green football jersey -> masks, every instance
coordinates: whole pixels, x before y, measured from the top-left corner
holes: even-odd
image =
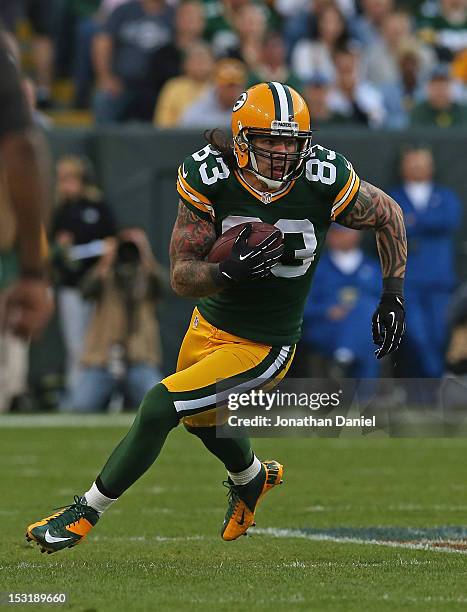
[[[225,289],[218,293],[202,299],[197,303],[201,314],[214,326],[241,337],[271,345],[292,345],[299,341],[304,308],[314,272],[324,245],[327,231],[332,221],[342,219],[352,208],[357,198],[360,181],[351,165],[342,155],[316,145],[303,173],[299,178],[284,185],[281,190],[272,193],[256,191],[245,180],[241,172],[230,170],[219,152],[208,146],[186,158],[178,173],[177,191],[185,205],[200,217],[214,222],[217,237],[233,226],[246,222],[260,221],[274,225],[282,231],[284,238],[284,255],[268,277]]]

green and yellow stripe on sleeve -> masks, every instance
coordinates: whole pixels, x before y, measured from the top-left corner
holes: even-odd
[[[360,186],[360,179],[355,172],[352,166],[349,163],[350,169],[350,174],[344,186],[337,195],[333,203],[331,213],[331,218],[334,222],[344,211],[349,212],[357,198]]]
[[[208,198],[189,185],[189,184],[183,174],[183,165],[179,167],[177,182],[177,190],[181,198],[187,207],[200,217],[200,218],[211,221],[215,219],[214,207]]]

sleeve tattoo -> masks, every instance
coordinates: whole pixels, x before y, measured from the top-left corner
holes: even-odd
[[[174,290],[177,294],[187,297],[203,297],[220,291],[213,278],[213,270],[217,264],[206,263],[205,259],[216,239],[215,228],[213,222],[203,220],[185,206],[184,202],[179,202],[178,214],[173,231],[170,246],[171,274],[171,283]]]
[[[356,203],[347,216],[339,223],[344,226],[358,230],[371,229],[375,230],[377,246],[383,274],[383,278],[392,277],[404,278],[407,255],[407,243],[402,210],[395,200],[378,188],[362,180]]]

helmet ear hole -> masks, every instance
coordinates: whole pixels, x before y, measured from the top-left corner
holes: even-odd
[[[239,135],[234,138],[234,152],[239,168],[244,168],[248,165],[249,159],[249,152],[247,143],[242,139],[240,135]]]

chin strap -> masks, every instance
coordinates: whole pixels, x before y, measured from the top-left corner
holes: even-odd
[[[277,181],[264,177],[261,175],[255,173],[258,179],[264,183],[265,183],[268,188],[273,190],[277,190],[281,188],[287,181]]]

